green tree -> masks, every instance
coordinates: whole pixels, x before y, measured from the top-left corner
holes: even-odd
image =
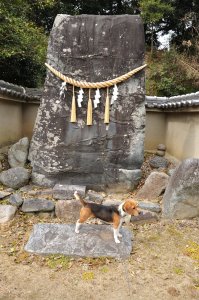
[[[150,33],[151,47],[151,54],[153,54],[154,44],[154,35],[156,32],[160,23],[164,21],[162,20],[169,15],[167,14],[171,14],[173,10],[171,4],[163,2],[162,0],[142,0],[138,3],[140,4],[141,16],[142,16],[144,21],[147,25],[147,29]]]
[[[31,8],[29,5],[28,1],[16,0],[8,1],[10,0],[1,0],[0,5],[0,69],[1,79],[14,83],[32,87],[38,86],[41,83],[44,72],[44,63],[46,54],[47,38],[42,27],[38,27],[26,17]]]
[[[189,54],[198,55],[199,27],[199,0],[173,0],[172,4],[173,8],[173,14],[169,15],[166,21],[162,26],[164,33],[166,33],[172,29],[173,34],[172,41],[180,52],[186,50]]]

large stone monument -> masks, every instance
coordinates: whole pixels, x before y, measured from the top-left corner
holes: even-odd
[[[110,124],[104,124],[104,114],[106,94],[106,89],[100,89],[101,96],[99,105],[93,109],[93,122],[91,126],[86,125],[86,118],[88,98],[88,89],[84,89],[84,95],[82,107],[77,107],[77,123],[70,123],[71,105],[73,87],[67,83],[67,90],[64,97],[60,93],[61,80],[48,70],[43,95],[36,122],[29,155],[33,168],[32,178],[35,183],[47,186],[51,186],[56,183],[65,184],[81,184],[93,188],[105,187],[122,190],[133,189],[142,175],[140,169],[143,161],[145,118],[145,88],[144,71],[140,71],[128,79],[117,85],[118,89],[118,98],[110,107]],[[144,34],[143,25],[140,17],[131,15],[111,16],[83,15],[78,16],[58,15],[55,20],[51,33],[48,48],[47,63],[66,76],[79,80],[93,82],[107,81],[122,75],[142,65],[144,58]],[[90,89],[92,101],[96,92]],[[80,88],[75,88],[76,100]],[[114,92],[111,87],[108,92]]]

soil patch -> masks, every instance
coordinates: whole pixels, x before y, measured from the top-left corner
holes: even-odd
[[[114,299],[137,299],[162,299],[166,300],[175,299],[199,299],[199,220],[170,222],[163,220],[157,223],[141,225],[131,225],[127,227],[134,232],[134,247],[129,259],[121,261],[113,259],[101,258],[93,259],[85,258],[75,259],[59,255],[43,256],[32,255],[24,251],[24,247],[32,230],[33,225],[42,222],[63,223],[59,220],[50,218],[43,219],[38,216],[32,216],[22,213],[18,213],[13,221],[0,227],[0,300],[41,300],[91,299]]]

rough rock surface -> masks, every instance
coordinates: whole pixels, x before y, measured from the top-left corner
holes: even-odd
[[[29,196],[43,198],[53,197],[53,189],[44,189],[38,190],[40,189],[34,190],[35,189],[31,190],[30,190],[27,192]]]
[[[54,202],[50,200],[40,199],[26,199],[28,200],[24,200],[21,210],[24,212],[38,212],[40,211],[45,212],[54,210],[55,204],[54,206]]]
[[[110,123],[108,127],[104,123],[104,110],[106,89],[100,89],[101,101],[97,108],[93,110],[93,126],[86,126],[86,119],[88,96],[88,90],[84,89],[84,98],[81,109],[77,107],[77,123],[70,123],[70,117],[72,93],[72,87],[67,85],[66,97],[60,97],[61,80],[48,71],[43,96],[37,117],[29,155],[33,169],[32,179],[34,183],[51,187],[57,183],[85,185],[89,188],[99,186],[120,187],[124,190],[133,188],[139,181],[141,174],[140,170],[144,157],[145,97],[144,71],[139,72],[129,79],[118,85],[118,98],[110,108]],[[114,16],[82,15],[78,16],[58,15],[51,32],[48,49],[47,62],[61,73],[78,80],[83,80],[95,82],[108,80],[124,74],[137,67],[143,65],[144,53],[144,34],[143,25],[140,17],[131,15]],[[91,90],[91,97],[94,98],[94,90]],[[110,87],[110,95],[114,91]],[[79,89],[75,88],[77,94]]]
[[[110,206],[114,205],[112,206],[118,206],[124,201],[118,200],[108,199],[104,201],[103,200],[103,205]]]
[[[62,200],[58,200],[55,206],[55,213],[58,218],[63,220],[69,223],[72,222],[74,223],[75,222],[79,219],[79,216],[80,210],[82,206],[80,202],[76,200],[67,200],[69,201]]]
[[[165,189],[168,183],[169,177],[168,175],[162,172],[152,172],[148,177],[145,182],[145,183],[141,189],[140,189],[136,195],[136,198],[139,199],[143,199],[152,200],[158,197]]]
[[[153,212],[159,213],[161,212],[161,208],[159,204],[155,203],[145,202],[139,202],[139,208],[144,209],[142,210],[147,210]]]
[[[151,167],[156,168],[167,168],[168,166],[168,160],[166,158],[158,156],[155,156],[149,160],[149,163]]]
[[[137,216],[132,216],[131,218],[131,222],[136,224],[140,223],[138,224],[143,224],[156,222],[158,221],[158,217],[156,213],[151,212],[147,211],[143,211]]]
[[[104,225],[92,225],[84,224],[80,229],[80,233],[78,234],[75,233],[75,225],[71,224],[38,224],[34,226],[33,231],[30,237],[28,242],[25,247],[25,250],[32,253],[41,254],[62,254],[70,256],[81,257],[107,257],[126,258],[130,255],[132,248],[132,233],[128,230],[124,228],[120,229],[123,236],[120,240],[121,242],[120,244],[116,244],[113,237],[113,233],[112,226]]]
[[[11,192],[1,191],[0,192],[0,200],[3,199],[11,194]]]
[[[16,207],[20,207],[22,205],[23,201],[23,200],[21,196],[22,195],[16,194],[14,194],[10,196],[9,201],[10,204],[16,206]]]
[[[25,185],[27,185],[28,182],[30,177],[30,172],[26,169],[22,167],[15,167],[17,168],[12,168],[8,170],[4,171],[0,173],[0,182],[6,186],[10,187],[14,189],[17,189]]]
[[[56,200],[57,199],[63,200],[61,199],[69,200],[74,198],[74,192],[76,191],[83,197],[85,197],[86,187],[87,186],[70,185],[56,184],[53,189],[53,196]]]
[[[11,205],[0,205],[0,223],[4,223],[9,221],[12,220],[16,212],[17,208]]]
[[[85,200],[94,202],[100,204],[103,202],[104,198],[104,196],[94,191],[90,190],[87,192],[87,194]]]
[[[187,159],[182,162],[174,171],[169,180],[169,183],[166,189],[163,199],[163,216],[166,218],[171,218],[182,219],[191,218],[199,216],[199,159],[191,158],[192,159]]]
[[[11,146],[8,152],[8,161],[10,165],[12,168],[20,166],[20,167],[24,167],[25,164],[27,160],[28,154],[29,143],[29,139],[26,137],[23,138],[18,141],[18,142]]]

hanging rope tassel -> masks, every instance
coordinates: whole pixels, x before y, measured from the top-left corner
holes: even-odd
[[[75,98],[74,85],[73,88],[73,95],[72,99],[71,114],[71,121],[72,123],[77,122],[76,111],[76,102]]]
[[[92,102],[90,92],[90,88],[89,90],[89,97],[87,109],[87,125],[92,125]]]
[[[107,93],[105,105],[104,121],[105,124],[109,124],[110,118],[110,113],[109,109],[110,111],[110,106],[109,93],[109,89],[107,86]]]

